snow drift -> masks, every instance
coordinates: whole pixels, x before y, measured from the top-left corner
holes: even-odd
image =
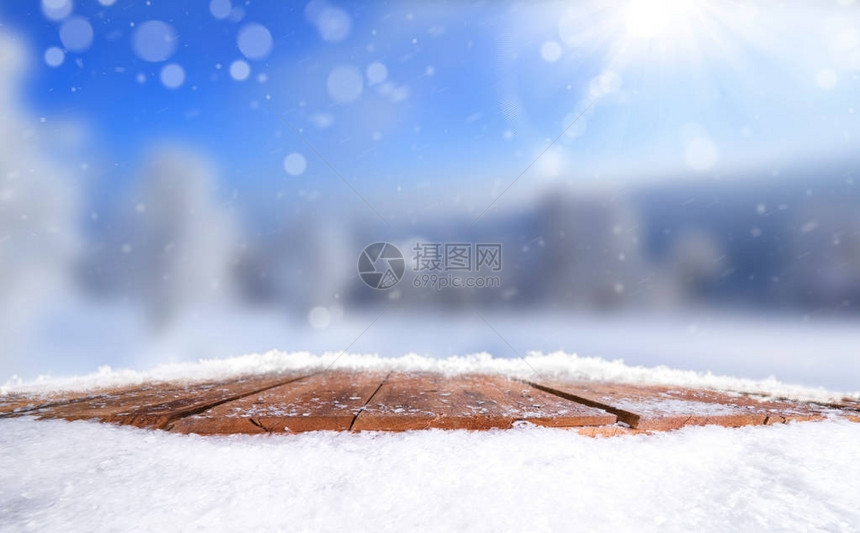
[[[151,381],[186,380],[211,380],[241,375],[292,370],[320,370],[329,369],[435,371],[446,373],[468,373],[479,372],[524,377],[549,377],[573,380],[601,380],[626,383],[676,385],[728,391],[760,393],[804,401],[837,401],[845,397],[860,398],[860,392],[837,392],[783,383],[775,379],[755,380],[673,369],[663,366],[654,367],[630,366],[619,360],[608,360],[558,352],[546,354],[534,352],[523,358],[507,359],[495,358],[486,353],[440,358],[409,354],[394,359],[377,355],[326,352],[320,355],[303,352],[290,353],[273,350],[262,354],[251,354],[228,358],[164,364],[147,371],[121,370],[104,367],[89,375],[61,377],[43,376],[31,381],[12,379],[0,388],[0,394],[15,392],[41,393],[62,390],[75,390],[130,385]]]
[[[767,531],[856,530],[860,525],[860,509],[855,502],[860,489],[860,424],[825,422],[739,428],[693,427],[663,434],[595,439],[568,431],[531,427],[489,432],[427,431],[394,434],[321,432],[284,436],[196,437],[94,423],[13,419],[0,422],[0,528],[5,531],[187,531],[341,531],[344,525],[363,531]]]

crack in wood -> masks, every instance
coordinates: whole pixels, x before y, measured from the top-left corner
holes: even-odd
[[[615,415],[619,421],[626,423],[632,427],[636,427],[642,417],[635,413],[621,409],[605,403],[596,401],[530,381],[526,380],[518,380],[532,387],[564,399],[577,403],[604,410]]]
[[[249,417],[248,420],[251,424],[261,429],[265,432],[267,433],[271,432],[271,430],[267,428],[261,423],[253,418],[254,417]]]
[[[363,404],[356,412],[349,426],[348,431],[353,431],[354,426],[358,418],[361,414],[367,407],[371,400],[372,400],[385,384],[393,372],[389,372],[383,379],[379,385]]]
[[[155,415],[147,414],[145,410],[159,404],[148,405],[136,410],[119,422],[131,425],[153,427],[157,429],[167,429],[177,421],[201,413],[218,406],[269,390],[273,388],[308,378],[317,373],[313,373],[304,376],[294,377],[243,393],[237,394],[229,397],[176,411],[162,415]],[[181,398],[175,402],[187,400],[189,398]]]

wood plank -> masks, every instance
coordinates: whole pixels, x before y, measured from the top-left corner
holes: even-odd
[[[502,377],[485,375],[446,376],[433,373],[397,373],[391,375],[359,414],[353,426],[354,430],[398,431],[433,428],[478,430],[496,428],[508,428],[518,421],[525,421],[544,426],[568,427],[613,424],[617,417],[605,411],[573,402],[529,387],[522,383]]]
[[[848,420],[855,423],[860,423],[860,411],[853,410],[844,410],[840,415]]]
[[[39,409],[30,413],[41,418],[60,418],[68,420],[86,420],[90,419],[146,427],[162,428],[177,419],[231,400],[303,377],[300,373],[285,373],[237,377],[229,380],[208,382],[153,383],[140,386],[134,389],[101,394],[95,397],[68,404]]]
[[[258,433],[271,432],[298,432],[320,430],[344,431],[349,430],[357,414],[382,384],[387,374],[380,372],[361,372],[327,371],[235,400],[177,421],[170,428],[173,432],[204,434]]]
[[[124,392],[136,390],[144,385],[130,385],[121,387],[105,388],[98,388],[75,391],[64,391],[52,393],[11,393],[0,396],[0,417],[14,417],[34,414],[34,412],[51,408],[59,407],[85,401],[107,398]]]
[[[843,398],[840,403],[835,406],[840,410],[841,417],[842,416],[851,422],[860,423],[860,401],[849,398]]]
[[[678,387],[645,386],[596,382],[581,382],[544,381],[529,383],[536,388],[596,407],[602,408],[617,415],[619,420],[636,429],[649,430],[669,430],[691,425],[704,425],[715,424],[730,427],[779,423],[795,420],[815,420],[824,418],[822,412],[813,405],[798,402],[767,400],[761,401],[747,395],[724,393],[707,390],[697,390]]]
[[[0,417],[5,416],[19,416],[36,409],[52,405],[66,403],[75,399],[92,395],[86,392],[82,392],[77,394],[66,394],[62,393],[42,394],[7,393],[0,396]]]
[[[169,429],[171,424],[180,419],[212,408],[223,403],[231,401],[306,377],[308,373],[287,372],[275,375],[245,377],[229,383],[220,384],[205,391],[196,391],[191,395],[165,402],[161,402],[118,414],[106,420],[143,427],[151,427],[165,429]]]
[[[69,420],[81,420],[96,419],[102,421],[112,421],[113,417],[155,404],[177,400],[188,396],[207,392],[211,389],[230,384],[235,380],[229,380],[225,382],[220,381],[210,382],[154,382],[143,384],[131,390],[106,390],[99,394],[71,404],[49,406],[35,410],[32,414],[40,418],[59,418]]]

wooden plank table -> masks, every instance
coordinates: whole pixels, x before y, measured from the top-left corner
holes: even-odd
[[[691,388],[582,381],[575,382],[555,380],[523,381],[496,375],[477,374],[449,375],[427,372],[379,372],[327,371],[319,372],[291,372],[241,376],[215,381],[149,383],[118,388],[34,395],[22,393],[0,395],[0,418],[27,416],[73,420],[90,420],[162,429],[180,433],[215,434],[321,431],[397,431],[427,429],[455,429],[478,430],[509,428],[520,421],[543,426],[573,428],[581,434],[596,436],[624,435],[675,429],[685,426],[715,424],[726,426],[756,425],[813,420],[837,416],[860,423],[860,404],[853,398],[827,404],[810,403]]]

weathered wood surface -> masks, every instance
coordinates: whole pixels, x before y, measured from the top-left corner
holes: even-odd
[[[0,416],[7,415],[20,415],[34,410],[43,407],[66,404],[81,398],[92,396],[92,394],[84,392],[73,393],[36,394],[32,395],[21,393],[15,393],[0,396]]]
[[[105,391],[66,403],[38,408],[23,414],[44,418],[59,418],[69,420],[85,420],[94,419],[105,422],[115,422],[143,427],[163,428],[172,421],[267,388],[300,378],[302,374],[279,374],[236,378],[224,381],[176,383],[158,383],[112,391]]]
[[[532,385],[543,390],[588,405],[604,409],[617,415],[619,420],[636,429],[647,430],[667,430],[693,425],[708,425],[713,424],[732,427],[748,425],[756,425],[820,419],[824,417],[823,409],[813,405],[799,402],[762,400],[746,395],[723,393],[715,391],[674,387],[650,386],[594,382],[577,382],[543,381]]]
[[[184,433],[215,434],[281,432],[296,432],[318,430],[349,430],[359,412],[384,381],[387,373],[369,372],[365,373],[339,372],[334,371],[314,375],[224,404],[177,421],[171,426],[170,430]]]
[[[154,403],[148,402],[142,406],[124,410],[109,417],[106,421],[134,425],[140,427],[166,428],[175,421],[187,417],[228,402],[235,401],[251,394],[257,394],[268,389],[294,381],[308,375],[299,373],[288,373],[254,378],[255,377],[242,378],[201,390],[195,390],[192,394],[182,395]]]
[[[596,409],[537,390],[524,383],[502,377],[483,375],[446,376],[428,373],[399,373],[391,375],[357,418],[354,426],[354,430],[376,430],[395,431],[436,428],[445,429],[473,429],[510,428],[515,422],[524,421],[546,426],[569,427],[614,424],[615,416],[601,409]]]
[[[282,373],[236,377],[219,381],[152,383],[109,389],[36,395],[19,393],[0,395],[0,418],[27,416],[73,420],[92,420],[164,429],[183,433],[216,434],[321,431],[398,431],[434,428],[480,430],[511,427],[519,421],[545,426],[573,428],[582,435],[601,436],[627,435],[674,429],[686,426],[713,424],[728,426],[756,425],[813,420],[835,415],[860,423],[860,402],[850,397],[827,405],[689,388],[594,382],[566,382],[557,380],[521,381],[495,375],[447,375],[425,372],[406,373],[327,371],[315,373]]]
[[[13,393],[0,395],[0,417],[12,417],[32,414],[49,409],[57,409],[80,402],[105,400],[130,391],[135,391],[139,389],[153,386],[149,385],[138,385],[77,391],[63,391],[48,393],[36,393],[32,394],[20,393]]]
[[[843,398],[841,402],[834,407],[836,407],[842,410],[842,415],[853,422],[860,422],[860,400],[857,400],[849,398]]]

